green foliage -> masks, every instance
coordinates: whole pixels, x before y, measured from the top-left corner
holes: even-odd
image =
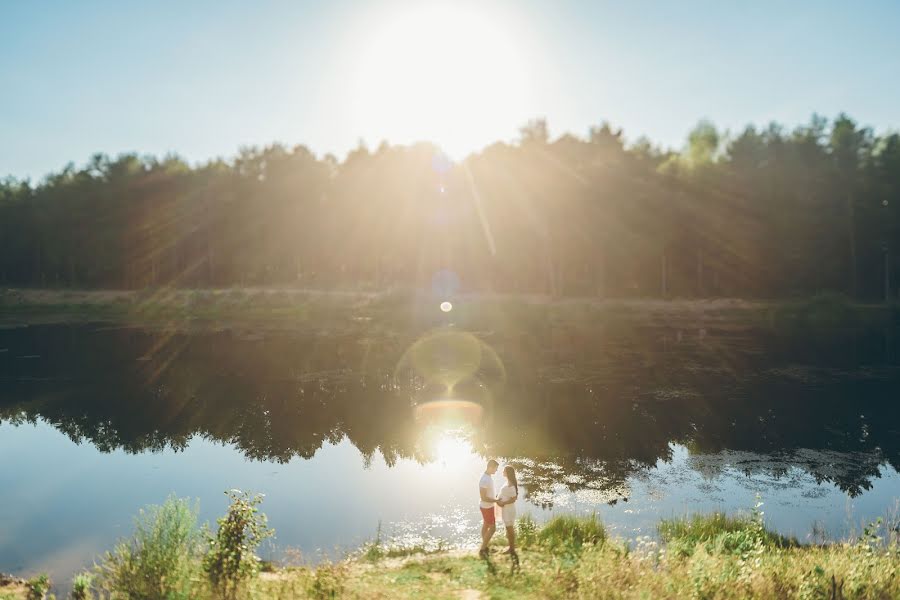
[[[857,545],[865,549],[870,550],[882,546],[886,542],[881,530],[884,528],[884,521],[882,517],[878,517],[875,521],[867,524],[864,528],[862,533],[857,540]]]
[[[162,600],[174,600],[192,598],[194,582],[198,574],[199,559],[202,554],[203,538],[197,526],[198,505],[193,505],[186,499],[179,499],[171,496],[160,506],[150,506],[141,510],[135,520],[135,530],[131,539],[120,542],[112,552],[106,553],[97,569],[97,576],[99,587],[116,598]]]
[[[772,312],[772,320],[774,325],[778,327],[797,328],[801,330],[825,332],[840,328],[848,328],[858,325],[864,316],[865,310],[856,306],[846,295],[833,292],[821,292],[807,299],[781,304],[775,307]]]
[[[604,527],[595,514],[587,518],[568,515],[561,515],[553,518],[537,530],[537,543],[554,551],[558,550],[580,552],[585,545],[601,545],[607,540],[607,533]]]
[[[517,541],[519,546],[526,547],[533,545],[537,542],[537,534],[538,528],[536,523],[529,513],[517,519]]]
[[[692,555],[698,546],[703,546],[709,554],[731,554],[743,556],[766,549],[797,546],[796,540],[789,539],[766,529],[763,522],[763,513],[759,509],[762,503],[758,503],[750,516],[730,516],[718,512],[707,515],[698,514],[683,518],[663,520],[658,524],[658,533],[675,555],[686,556]]]
[[[236,598],[242,585],[259,574],[260,560],[254,553],[262,541],[274,535],[274,531],[268,527],[266,516],[257,508],[263,499],[263,495],[233,489],[225,492],[231,501],[227,514],[223,517],[217,520],[218,529],[215,535],[209,537],[209,549],[203,560],[203,568],[207,575],[213,588],[222,598],[229,599]]]
[[[329,600],[343,597],[345,589],[346,569],[340,565],[323,564],[317,568],[309,589],[310,596],[317,600]]]
[[[376,561],[384,557],[384,550],[382,546],[382,523],[380,519],[378,523],[375,540],[365,546],[363,555],[367,560]]]
[[[25,582],[28,593],[28,600],[43,600],[45,597],[51,586],[51,582],[49,578],[46,574],[41,574]]]
[[[440,172],[440,185],[434,180],[436,148],[427,144],[354,151],[343,162],[317,157],[303,146],[247,148],[230,161],[216,160],[194,168],[174,156],[164,159],[96,155],[82,167],[69,166],[35,185],[9,178],[0,180],[0,285],[54,287],[153,288],[296,285],[306,288],[373,289],[421,285],[420,274],[451,267],[470,288],[559,295],[791,297],[827,290],[843,292],[855,300],[896,298],[900,261],[888,259],[900,246],[900,133],[879,135],[842,114],[830,122],[819,115],[791,130],[775,123],[761,130],[751,126],[728,140],[709,121],[701,121],[689,134],[682,152],[660,152],[644,140],[626,147],[622,132],[604,124],[583,138],[567,134],[553,141],[544,119],[523,126],[520,144],[498,143]],[[191,309],[217,311],[216,298],[200,295]],[[885,290],[884,264],[888,262],[894,282]],[[351,235],[353,243],[334,250],[334,241]],[[522,189],[531,198],[522,211]],[[442,198],[441,209],[424,198]],[[595,235],[571,235],[582,228]]]
[[[411,557],[374,566],[367,561],[349,559],[336,564],[324,563],[313,570],[297,568],[275,570],[271,577],[247,579],[232,598],[286,600],[352,598],[444,598],[469,597],[555,599],[612,597],[627,598],[719,598],[733,600],[752,598],[900,598],[900,578],[896,577],[900,551],[896,538],[885,539],[885,522],[878,520],[868,525],[856,541],[840,544],[802,546],[764,529],[762,512],[759,503],[748,516],[732,517],[717,513],[663,521],[658,526],[665,545],[661,550],[653,543],[629,549],[624,543],[610,541],[597,518],[556,517],[539,529],[528,516],[518,520],[520,537],[532,539],[520,548],[521,570],[507,570],[487,565],[472,554],[448,554]],[[107,587],[100,590],[111,599],[149,599],[187,597],[202,600],[222,596],[222,589],[205,587],[202,580],[195,580],[187,595],[180,596],[130,588]],[[235,512],[252,521],[258,496],[232,491],[232,508],[219,525]],[[28,581],[24,593],[31,599],[43,597],[49,588],[49,580],[44,576]],[[163,507],[149,509],[138,519],[155,523],[166,516],[165,507],[185,503],[170,498]],[[73,599],[89,598],[90,576],[78,576],[73,582]],[[202,557],[195,555],[187,561],[199,566]],[[171,552],[179,552],[177,545],[168,545]]]
[[[71,596],[73,600],[89,600],[91,597],[91,590],[94,578],[92,573],[80,573],[73,578]]]
[[[686,173],[697,174],[699,170],[704,169],[712,165],[717,157],[717,153],[720,146],[721,137],[714,124],[707,120],[701,120],[689,133],[686,147],[683,153],[669,157],[660,167],[661,172],[672,174]]]
[[[442,553],[447,547],[445,540],[438,540],[434,543],[430,544],[424,543],[409,545],[385,544],[382,538],[382,524],[379,520],[375,540],[364,545],[360,554],[364,560],[374,562],[386,558],[400,558],[412,556],[418,554],[426,555],[429,554]]]
[[[337,567],[328,564],[322,574],[315,573],[306,590],[310,597],[401,598],[443,598],[466,597],[555,599],[584,598],[709,598],[741,600],[748,598],[900,598],[900,580],[895,574],[900,555],[896,546],[866,548],[855,544],[803,546],[770,538],[762,530],[762,514],[758,506],[749,516],[734,520],[720,515],[669,523],[674,535],[718,540],[721,545],[698,543],[690,556],[674,552],[671,544],[648,543],[629,549],[622,543],[585,544],[581,552],[567,552],[564,546],[536,543],[520,549],[521,571],[498,568],[506,559],[498,557],[493,569],[472,555],[449,555],[414,558],[373,567],[367,563],[349,561]],[[550,526],[555,536],[564,539],[573,528],[571,524]]]

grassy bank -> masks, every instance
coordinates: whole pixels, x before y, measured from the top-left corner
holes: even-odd
[[[133,325],[183,328],[227,325],[358,332],[394,331],[451,322],[470,330],[526,329],[552,322],[606,322],[618,325],[630,323],[699,326],[720,323],[729,325],[760,324],[766,322],[768,305],[740,300],[602,300],[595,298],[554,299],[541,295],[471,294],[454,296],[451,314],[445,314],[438,308],[443,298],[412,290],[397,290],[380,292],[324,291],[289,289],[236,288],[213,290],[191,290],[169,289],[132,291],[0,290],[0,325],[94,322],[100,321]]]
[[[519,560],[500,553],[504,542],[498,534],[491,558],[479,559],[473,551],[388,547],[377,540],[341,562],[310,567],[264,565],[251,552],[270,532],[257,508],[259,498],[232,493],[233,504],[213,535],[195,525],[196,508],[181,500],[170,499],[163,507],[151,507],[137,519],[135,535],[101,558],[93,571],[79,575],[72,584],[72,598],[281,598],[659,598],[900,598],[900,544],[897,530],[878,521],[855,539],[828,545],[804,545],[765,529],[760,511],[738,516],[715,514],[660,521],[659,536],[628,542],[610,537],[597,518],[557,517],[540,527],[527,518],[518,521]],[[40,598],[46,587],[46,580],[36,579],[0,587],[0,599]]]
[[[209,323],[245,323],[302,328],[308,326],[353,329],[393,328],[451,318],[458,325],[472,329],[496,329],[508,325],[521,327],[549,321],[590,321],[618,324],[633,322],[643,325],[751,327],[768,326],[815,329],[880,325],[900,323],[900,307],[857,303],[837,294],[822,294],[806,299],[771,302],[730,299],[601,299],[594,297],[555,299],[543,295],[477,293],[454,296],[452,315],[443,315],[437,306],[441,300],[427,293],[410,290],[375,292],[302,290],[290,288],[241,288],[192,290],[160,288],[135,291],[0,289],[0,325],[103,321],[127,324],[179,326]]]

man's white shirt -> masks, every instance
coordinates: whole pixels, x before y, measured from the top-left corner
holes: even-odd
[[[479,493],[482,490],[486,490],[486,496],[490,498],[495,498],[494,489],[494,482],[492,477],[486,473],[484,473],[481,478],[479,484]],[[480,501],[480,507],[485,509],[492,508],[495,504],[492,502],[488,502]],[[478,498],[482,497],[481,492]]]

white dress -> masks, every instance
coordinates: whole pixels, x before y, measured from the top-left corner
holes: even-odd
[[[502,519],[506,527],[514,526],[516,518],[516,503],[514,502],[505,505],[501,508],[502,514]],[[510,485],[505,485],[501,490],[498,498],[502,501],[510,500],[518,495],[515,487]]]

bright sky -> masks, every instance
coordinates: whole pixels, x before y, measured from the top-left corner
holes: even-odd
[[[362,138],[373,147],[383,138],[400,144],[424,138],[438,141],[456,158],[495,140],[512,140],[527,119],[545,115],[554,136],[566,131],[581,134],[605,119],[624,129],[629,140],[644,135],[665,146],[678,147],[697,120],[705,117],[730,130],[775,119],[791,126],[807,121],[813,110],[830,117],[843,110],[879,131],[900,128],[900,3],[895,0],[846,2],[819,0],[694,1],[510,0],[330,0],[326,2],[217,0],[134,2],[86,0],[0,2],[0,173],[36,179],[72,160],[81,165],[95,152],[177,153],[193,162],[234,155],[241,145],[304,144],[320,155],[330,151],[341,157]]]

